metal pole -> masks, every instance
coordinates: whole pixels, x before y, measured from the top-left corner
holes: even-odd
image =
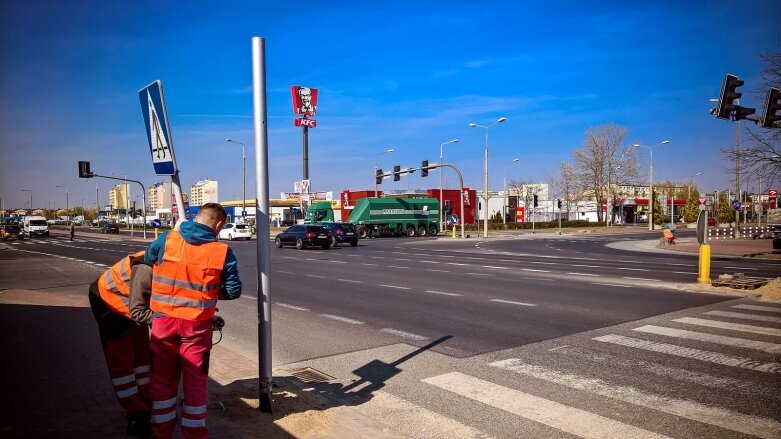
[[[484,230],[483,237],[487,239],[488,231],[488,136],[489,130],[487,126],[485,129],[485,151],[484,174],[484,202],[483,200]],[[463,205],[463,199],[462,202]]]
[[[441,169],[439,171],[439,191],[440,213],[440,233],[445,231],[444,211],[443,188],[443,170]],[[439,164],[442,168],[443,162],[443,148],[444,144],[440,144],[440,151]],[[463,194],[460,195],[463,196]]]
[[[763,208],[762,201],[761,185],[762,181],[762,177],[760,174],[758,184],[758,202],[759,206],[758,213],[757,227],[761,227],[761,220]]]
[[[245,150],[245,146],[242,142],[242,184],[243,188],[242,205],[242,215],[243,219],[246,218],[246,161]]]
[[[252,43],[253,86],[253,102],[255,146],[256,209],[257,243],[258,326],[259,356],[259,407],[262,412],[271,413],[272,365],[272,344],[270,294],[270,242],[269,220],[270,216],[269,199],[268,150],[265,54],[265,39],[253,36]],[[305,178],[309,176],[305,172]],[[304,132],[306,137],[306,126]]]
[[[308,165],[308,127],[304,125],[303,130],[303,180],[309,180]]]
[[[503,180],[503,199],[502,214],[503,224],[506,225],[506,221],[507,199],[507,192],[506,179],[506,175],[504,175]]]
[[[649,208],[649,213],[648,217],[649,219],[649,230],[654,230],[653,217],[653,204],[654,199],[653,186],[653,148],[649,147],[650,153],[650,164],[649,185],[650,189]]]
[[[100,208],[99,204],[99,192],[98,183],[96,180],[96,214],[95,216],[96,224],[99,223],[99,212]]]

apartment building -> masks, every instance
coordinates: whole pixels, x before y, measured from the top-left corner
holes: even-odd
[[[128,201],[130,198],[130,185],[126,182],[117,184],[108,191],[108,202],[112,209],[128,209]]]
[[[149,211],[153,212],[158,209],[171,209],[172,205],[172,186],[171,182],[159,182],[148,188],[148,195],[147,202]]]
[[[202,206],[207,203],[213,202],[214,203],[218,203],[218,183],[216,180],[206,179],[197,182],[191,186],[189,202],[191,206]]]

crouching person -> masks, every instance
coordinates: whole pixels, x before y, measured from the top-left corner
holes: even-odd
[[[239,298],[242,288],[235,257],[227,244],[217,241],[217,234],[227,219],[226,211],[218,203],[208,203],[201,208],[194,221],[183,222],[178,229],[162,234],[146,249],[145,262],[153,264],[150,308],[152,312],[151,347],[154,359],[151,374],[152,412],[152,429],[154,438],[171,438],[175,426],[178,384],[183,377],[183,394],[181,427],[184,438],[208,438],[206,423],[208,367],[212,340],[212,322],[218,299],[229,300]]]
[[[127,420],[127,433],[134,436],[149,437],[151,433],[150,424],[150,347],[148,326],[135,323],[130,317],[129,306],[129,297],[132,282],[141,280],[144,274],[139,274],[137,267],[146,268],[147,283],[151,283],[151,268],[143,263],[144,251],[139,251],[124,258],[103,273],[89,288],[89,300],[91,309],[97,322],[105,360],[115,393],[121,406],[125,409]]]

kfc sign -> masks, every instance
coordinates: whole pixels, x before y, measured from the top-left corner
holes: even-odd
[[[778,190],[774,189],[772,189],[768,191],[768,199],[769,203],[768,208],[770,209],[774,209],[778,208]]]
[[[300,118],[298,118],[294,120],[294,125],[298,127],[307,127],[312,128],[316,127],[316,120],[312,119]]]
[[[318,94],[318,90],[312,88],[297,86],[291,86],[291,91],[294,113],[298,115],[309,116],[315,116],[317,107]]]

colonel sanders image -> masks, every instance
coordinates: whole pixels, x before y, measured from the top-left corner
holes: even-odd
[[[317,94],[317,90],[306,87],[299,87],[293,86],[292,88],[295,114],[307,116],[314,116],[316,112]]]

